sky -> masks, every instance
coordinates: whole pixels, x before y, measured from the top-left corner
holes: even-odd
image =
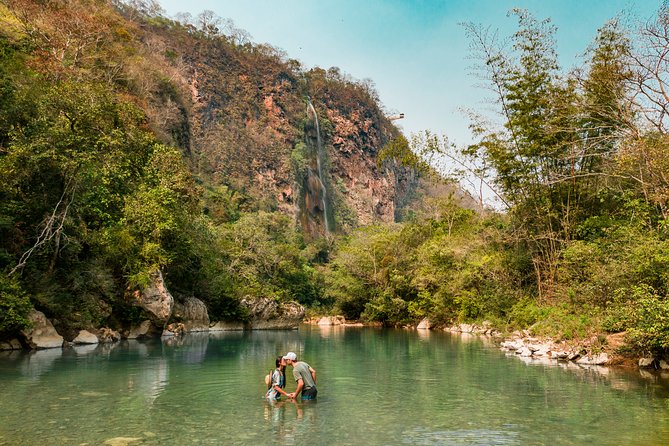
[[[651,17],[662,4],[660,0],[323,0],[159,0],[167,15],[173,17],[180,12],[188,12],[194,16],[206,10],[212,11],[222,18],[232,19],[237,27],[249,32],[254,43],[268,43],[286,52],[288,57],[299,60],[307,70],[317,65],[322,68],[339,67],[341,71],[359,80],[368,78],[373,81],[386,111],[405,114],[405,118],[394,122],[408,135],[425,130],[448,137],[451,142],[461,145],[472,142],[466,110],[483,112],[491,108],[486,99],[489,95],[472,74],[469,44],[462,23],[472,23],[498,29],[502,36],[511,36],[516,29],[517,19],[507,13],[515,7],[526,9],[539,19],[549,18],[557,28],[556,37],[559,60],[564,70],[581,65],[582,55],[593,40],[599,27],[622,12],[630,12],[642,19]]]

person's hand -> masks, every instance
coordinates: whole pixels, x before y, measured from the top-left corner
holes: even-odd
[[[295,393],[289,393],[287,396],[292,399],[296,398],[295,397]]]

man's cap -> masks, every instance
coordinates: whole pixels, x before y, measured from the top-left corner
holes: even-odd
[[[294,361],[297,359],[297,355],[293,352],[288,352],[287,354],[283,356],[283,359]]]

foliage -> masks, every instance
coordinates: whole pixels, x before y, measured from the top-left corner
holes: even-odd
[[[0,337],[12,334],[29,326],[30,322],[27,317],[32,307],[29,298],[17,280],[2,274],[0,277]]]

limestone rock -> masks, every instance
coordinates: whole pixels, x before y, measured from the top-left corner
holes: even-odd
[[[186,331],[191,332],[209,331],[210,320],[206,305],[200,300],[194,297],[190,297],[185,300],[183,312],[184,312],[183,318]]]
[[[174,299],[166,287],[161,272],[157,271],[151,275],[151,283],[140,292],[135,292],[134,296],[133,305],[143,308],[152,318],[157,325],[162,326],[166,323],[171,316],[174,304]]]
[[[422,320],[421,321],[416,328],[420,330],[427,330],[431,329],[431,325],[430,321],[426,318]]]
[[[86,330],[81,330],[72,342],[75,344],[98,344],[99,342],[98,337],[91,333]]]
[[[22,346],[19,340],[15,338],[12,339],[0,342],[0,351],[5,350],[18,350],[22,349]]]
[[[584,356],[576,360],[577,364],[592,365],[603,365],[609,362],[609,358],[606,353],[602,353],[594,355],[588,356]]]
[[[220,321],[210,325],[209,330],[210,332],[229,331],[237,331],[244,330],[244,324],[240,322],[230,322]]]
[[[149,337],[153,336],[158,334],[157,329],[150,320],[145,320],[139,324],[141,325],[131,327],[126,336],[127,339],[137,339]]]
[[[519,355],[522,357],[528,357],[532,356],[532,352],[529,348],[524,346],[515,352]]]
[[[659,365],[660,369],[665,370],[669,370],[669,364],[668,362],[664,360],[660,360],[659,363]]]
[[[649,367],[653,365],[654,359],[653,357],[647,357],[645,358],[640,358],[639,361],[638,366],[641,367]]]
[[[324,316],[326,317],[322,317],[318,322],[318,325],[321,326],[330,326],[334,325],[334,323],[333,318],[332,318],[328,316]]]
[[[99,330],[98,337],[100,343],[107,343],[116,342],[120,341],[121,337],[119,332],[107,327],[104,327]]]
[[[43,313],[35,310],[33,310],[28,316],[32,328],[21,331],[21,333],[24,337],[27,344],[33,349],[59,348],[63,346],[63,337],[58,334],[52,324]]]
[[[270,298],[244,298],[241,302],[242,307],[246,308],[250,316],[249,328],[256,329],[292,329],[297,327],[304,317],[305,312],[304,307],[294,302],[278,302],[274,299]]]

